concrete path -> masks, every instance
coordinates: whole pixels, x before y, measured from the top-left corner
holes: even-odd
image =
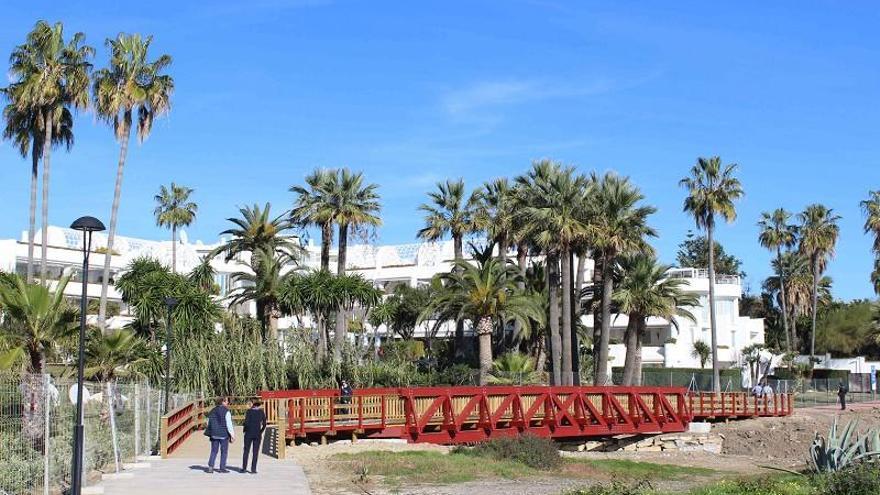
[[[99,485],[105,495],[170,495],[174,494],[215,495],[268,494],[310,495],[311,491],[303,469],[292,460],[278,460],[261,454],[256,475],[241,472],[242,450],[241,433],[238,427],[235,443],[230,445],[228,463],[229,473],[206,473],[207,461],[210,448],[208,440],[199,432],[192,435],[169,459],[149,460],[150,468],[127,470],[123,478],[103,480]]]

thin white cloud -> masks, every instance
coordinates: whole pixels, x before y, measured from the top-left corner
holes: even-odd
[[[478,82],[467,87],[451,91],[445,94],[442,99],[442,106],[447,113],[454,116],[459,116],[471,114],[483,109],[496,108],[511,105],[556,98],[565,98],[591,96],[613,90],[615,85],[609,80],[601,79],[595,81],[578,84],[554,81],[528,80],[509,80],[487,81]]]

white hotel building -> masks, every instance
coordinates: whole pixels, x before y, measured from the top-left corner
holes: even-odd
[[[435,243],[418,243],[391,245],[355,245],[348,248],[348,271],[361,274],[389,293],[398,284],[415,285],[429,281],[434,275],[451,269],[453,256],[452,241]],[[687,290],[699,296],[701,305],[690,309],[696,318],[696,322],[676,317],[677,326],[662,318],[649,318],[648,331],[643,344],[643,365],[658,367],[699,367],[699,361],[691,355],[695,341],[710,342],[708,299],[708,277],[705,270],[683,268],[674,270],[671,275],[687,280]],[[742,295],[742,286],[739,277],[722,275],[716,279],[716,298],[719,360],[723,367],[740,365],[740,350],[752,344],[764,342],[764,320],[739,316],[739,302]],[[66,271],[74,275],[64,292],[72,298],[79,298],[81,289],[79,284],[82,259],[82,238],[80,232],[58,227],[49,227],[47,260],[50,280],[57,280]],[[149,256],[171,265],[171,241],[154,241],[117,236],[114,243],[110,275],[111,283],[136,257]],[[18,239],[0,240],[0,270],[25,274],[27,255],[27,232]],[[178,272],[187,272],[197,265],[203,256],[219,245],[188,241],[185,232],[181,232],[177,252]],[[227,297],[236,285],[231,274],[248,269],[238,258],[227,263],[221,256],[212,260],[221,297]],[[624,358],[623,333],[627,325],[627,315],[615,315],[612,319],[611,366],[622,366]],[[104,253],[91,253],[87,293],[91,299],[100,297]],[[119,294],[111,284],[108,298],[121,306],[121,315],[110,320],[110,326],[122,326],[131,320]],[[319,265],[319,247],[309,243],[305,246],[308,254],[303,263],[311,268]],[[100,251],[106,246],[106,235],[96,232],[93,239],[93,249]],[[40,244],[35,245],[35,272],[39,275]],[[294,325],[293,319],[282,319],[278,326],[283,329]],[[592,280],[592,263],[588,261],[584,280]],[[235,309],[240,312],[255,312],[253,304]],[[592,324],[592,316],[586,316],[583,322],[589,328]],[[335,253],[331,253],[331,266],[335,266]],[[385,328],[378,328],[379,335],[385,336]]]

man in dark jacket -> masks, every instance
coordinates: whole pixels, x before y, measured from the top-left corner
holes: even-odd
[[[262,404],[260,400],[256,399],[252,401],[251,407],[246,413],[244,424],[244,435],[243,454],[242,471],[247,473],[247,467],[249,452],[252,448],[251,474],[256,474],[262,436],[266,428],[266,415],[262,408]]]
[[[234,442],[234,432],[231,414],[228,409],[228,399],[224,397],[216,399],[215,406],[208,415],[208,422],[205,435],[209,437],[211,445],[211,450],[208,462],[208,473],[214,473],[214,465],[218,451],[220,451],[220,460],[219,473],[227,473],[226,466],[229,443]]]
[[[839,381],[838,390],[837,394],[839,398],[840,410],[846,410],[846,395],[848,391],[847,387],[846,387],[842,381]]]

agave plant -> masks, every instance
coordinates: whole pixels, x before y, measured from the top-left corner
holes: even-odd
[[[810,453],[813,470],[818,473],[833,472],[845,469],[860,461],[865,462],[874,461],[880,458],[880,432],[875,429],[870,429],[860,436],[856,430],[857,421],[851,420],[844,426],[842,432],[838,435],[837,417],[832,424],[827,440],[817,432],[810,448]]]

